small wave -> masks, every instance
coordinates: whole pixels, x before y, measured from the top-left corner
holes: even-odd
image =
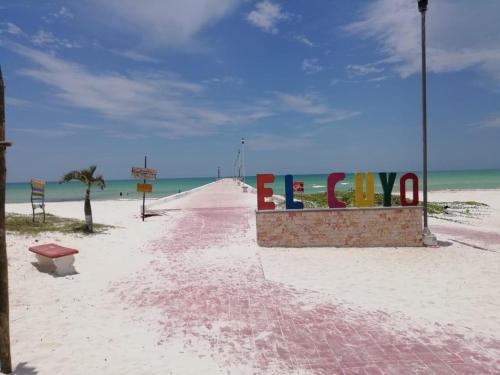
[[[349,183],[347,182],[341,182],[341,185],[349,185]]]
[[[312,188],[318,189],[319,188],[324,188],[327,186],[321,185],[312,185]]]

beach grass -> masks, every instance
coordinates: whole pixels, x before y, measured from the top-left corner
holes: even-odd
[[[487,207],[488,205],[480,202],[472,201],[461,202],[455,201],[453,202],[428,202],[428,213],[431,215],[443,215],[448,213],[448,210],[455,210],[462,211],[468,214],[470,210]],[[327,197],[326,192],[319,192],[321,193],[301,194],[295,194],[295,199],[303,202],[305,208],[328,208]],[[347,207],[355,207],[355,195],[354,191],[346,191],[344,192],[336,192],[337,199],[346,203]],[[375,206],[382,206],[384,198],[383,194],[379,193],[375,193]],[[391,200],[392,206],[400,206],[400,197],[393,194]]]
[[[69,218],[65,218],[50,214],[46,214],[46,219],[44,224],[42,220],[42,215],[37,214],[36,219],[34,224],[31,215],[27,215],[12,213],[6,213],[5,227],[7,232],[26,235],[35,235],[47,232],[83,234],[91,234],[87,229],[85,222],[80,220]],[[109,229],[113,228],[112,226],[100,224],[94,224],[94,233],[102,233]]]
[[[327,197],[326,192],[319,192],[321,193],[301,194],[295,194],[295,199],[303,202],[305,208],[328,208]],[[336,194],[337,199],[346,203],[347,207],[355,207],[355,195],[354,191],[337,191]],[[379,193],[375,193],[375,205],[379,206],[383,205],[383,194]],[[400,201],[399,197],[393,195],[391,200],[392,206],[400,206]]]

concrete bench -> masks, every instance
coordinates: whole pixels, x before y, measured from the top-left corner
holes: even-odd
[[[34,246],[29,248],[29,251],[35,253],[40,268],[49,271],[53,271],[58,275],[62,276],[77,273],[73,265],[75,261],[74,254],[78,253],[78,250],[64,247],[54,244],[44,244],[42,245]]]

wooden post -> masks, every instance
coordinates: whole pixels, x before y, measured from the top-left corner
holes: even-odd
[[[8,374],[12,372],[12,368],[10,348],[9,310],[8,268],[5,232],[5,194],[6,174],[5,153],[6,147],[10,146],[9,142],[5,141],[5,113],[4,90],[4,84],[2,72],[0,66],[0,159],[0,370],[4,373]]]

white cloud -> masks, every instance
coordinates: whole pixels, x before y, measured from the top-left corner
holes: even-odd
[[[161,73],[120,74],[116,73],[93,73],[84,66],[63,60],[55,56],[22,46],[10,44],[12,49],[34,63],[36,67],[28,69],[22,69],[17,72],[44,83],[53,89],[56,96],[64,104],[94,111],[112,120],[145,128],[152,128],[174,136],[199,135],[213,133],[221,127],[247,124],[275,114],[264,105],[246,105],[226,106],[221,110],[203,100],[203,86],[183,80],[173,74]]]
[[[303,96],[284,93],[276,93],[276,96],[281,103],[283,105],[288,109],[293,111],[302,113],[306,114],[321,115],[325,114],[329,112],[329,108],[325,105],[316,97],[312,95],[305,95]]]
[[[320,72],[324,70],[324,67],[320,64],[318,59],[317,58],[314,58],[310,59],[304,59],[302,63],[302,69],[307,75],[314,74]]]
[[[80,46],[76,43],[68,41],[69,40],[59,38],[49,31],[39,30],[36,34],[31,37],[32,43],[38,46],[58,47],[73,48],[79,48]]]
[[[62,6],[58,11],[52,14],[53,17],[56,18],[66,19],[70,19],[74,18],[74,16],[66,7]]]
[[[157,63],[161,61],[161,60],[148,56],[132,50],[124,51],[114,50],[110,50],[111,52],[131,60],[139,62],[144,62]]]
[[[326,116],[315,119],[315,123],[322,124],[327,124],[337,122],[351,118],[360,115],[361,113],[357,111],[339,110],[331,110]]]
[[[332,108],[325,104],[323,102],[320,98],[314,95],[293,95],[279,92],[275,94],[279,102],[286,110],[314,116],[313,117],[313,122],[319,124],[324,124],[336,122],[357,116],[361,113],[359,112]]]
[[[301,34],[300,35],[296,35],[295,34],[294,39],[310,47],[314,47],[315,45],[312,41],[305,36]]]
[[[430,2],[427,16],[428,70],[435,73],[460,71],[474,67],[500,81],[500,23],[497,18],[500,13],[500,1],[441,0]],[[361,19],[347,26],[346,30],[352,34],[377,41],[380,47],[379,51],[384,57],[384,63],[393,65],[394,69],[403,77],[420,72],[420,15],[417,9],[416,1],[400,0],[373,0],[363,10]]]
[[[43,20],[47,23],[51,23],[55,21],[56,20],[64,22],[73,19],[74,17],[73,13],[65,7],[63,6],[56,11],[48,15],[42,17]]]
[[[6,25],[5,32],[10,33],[8,34],[18,35],[23,33],[22,29],[15,24],[10,22],[7,22]]]
[[[370,74],[379,73],[385,70],[376,66],[378,64],[367,64],[363,65],[348,65],[346,68],[348,72],[348,75],[352,78],[354,77],[365,76]]]
[[[390,77],[386,76],[378,76],[380,77],[376,77],[368,79],[368,82],[381,82],[386,80]]]
[[[247,17],[248,22],[266,32],[270,33],[275,34],[279,31],[276,25],[279,21],[289,18],[282,10],[281,6],[266,0],[257,3],[255,9],[250,12]]]
[[[30,134],[43,137],[62,137],[77,134],[74,130],[69,129],[57,128],[14,128],[13,131],[18,132]]]
[[[85,130],[94,129],[95,127],[90,125],[77,123],[67,122],[65,122],[61,124],[61,126],[63,129],[74,130]]]
[[[207,84],[211,84],[215,85],[220,84],[225,84],[242,85],[245,81],[241,78],[233,76],[225,76],[220,78],[216,77],[201,81],[203,82],[201,83]]]
[[[214,24],[229,13],[241,0],[145,0],[141,1],[133,0],[89,0],[103,16],[103,22],[112,27],[134,34],[143,39],[144,42],[158,45],[179,46],[191,43],[194,36],[203,29]]]
[[[8,106],[25,107],[29,107],[33,104],[29,101],[21,98],[17,98],[8,96],[6,99],[5,99]]]
[[[38,136],[47,137],[61,137],[74,135],[82,131],[95,129],[95,127],[89,125],[66,122],[54,127],[43,127],[37,128],[33,127],[25,128],[17,128],[11,129],[17,132],[27,133]]]
[[[494,117],[496,116],[494,116],[485,120],[475,123],[471,124],[470,126],[478,128],[484,128],[488,129],[496,128],[500,128],[500,116]]]
[[[148,138],[145,134],[136,133],[132,133],[115,130],[107,130],[104,134],[110,137],[122,140],[131,140],[131,141]]]

